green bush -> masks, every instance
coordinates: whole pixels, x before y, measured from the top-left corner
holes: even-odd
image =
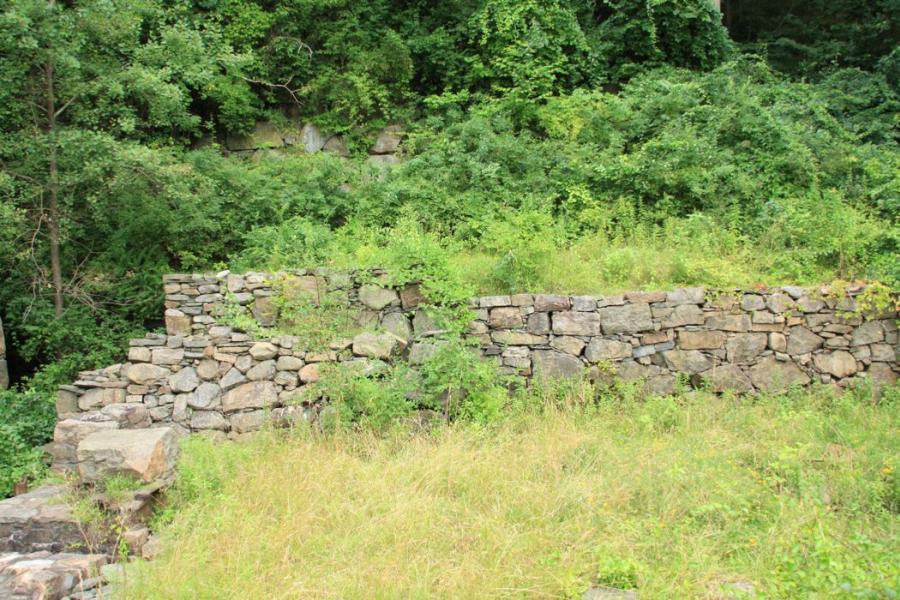
[[[15,485],[22,480],[33,481],[40,478],[47,471],[43,459],[43,445],[49,439],[56,421],[55,405],[46,395],[33,392],[23,393],[12,391],[0,392],[0,499],[10,495]]]

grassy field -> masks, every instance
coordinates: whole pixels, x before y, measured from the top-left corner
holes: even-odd
[[[120,592],[123,598],[577,598],[593,583],[638,590],[641,598],[742,598],[734,584],[751,583],[759,598],[894,598],[900,591],[900,477],[900,407],[894,390],[876,404],[862,393],[838,396],[824,389],[745,401],[696,393],[664,398],[637,398],[621,392],[596,399],[587,387],[487,428],[458,424],[424,434],[351,432],[324,436],[302,431],[262,434],[248,443],[216,445],[198,438],[187,441],[179,481],[168,508],[157,516],[167,545],[160,559],[131,566]]]

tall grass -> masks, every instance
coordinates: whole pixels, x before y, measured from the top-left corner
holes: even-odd
[[[579,597],[592,582],[638,589],[642,598],[723,598],[734,582],[748,582],[765,598],[888,597],[899,592],[900,434],[897,402],[868,403],[850,394],[840,398],[824,389],[746,402],[697,393],[665,398],[608,398],[586,403],[574,393],[565,399],[573,406],[518,416],[490,428],[458,424],[426,434],[357,432],[320,436],[308,432],[264,433],[249,443],[217,446],[199,438],[188,440],[172,505],[161,519],[166,550],[157,561],[134,564],[120,593],[125,598],[392,598]]]

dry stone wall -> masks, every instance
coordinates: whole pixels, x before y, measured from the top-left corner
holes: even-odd
[[[201,432],[220,437],[238,437],[271,421],[315,420],[323,406],[321,398],[303,392],[319,378],[324,365],[338,365],[364,375],[378,372],[395,359],[421,365],[441,343],[441,332],[428,313],[417,285],[394,290],[381,284],[383,272],[342,273],[320,270],[273,274],[168,275],[164,279],[167,333],[131,340],[126,363],[80,374],[79,380],[60,389],[57,407],[60,419],[49,450],[58,469],[74,469],[79,462],[78,443],[99,430],[169,426],[179,433]],[[613,377],[642,381],[650,393],[672,392],[678,376],[716,391],[757,392],[822,382],[844,386],[864,376],[878,385],[895,383],[898,372],[896,311],[866,319],[854,313],[860,287],[835,297],[827,291],[786,287],[765,290],[714,292],[693,288],[662,292],[638,292],[600,297],[522,294],[484,297],[472,300],[473,319],[468,334],[485,359],[496,361],[504,372],[525,377]],[[369,327],[351,338],[335,339],[325,350],[310,350],[296,337],[284,335],[259,340],[220,321],[227,302],[243,308],[261,324],[269,327],[279,320],[277,295],[317,302],[327,299],[352,309],[358,324]]]

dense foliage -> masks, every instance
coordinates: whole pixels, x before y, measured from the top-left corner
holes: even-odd
[[[898,62],[895,0],[815,2],[805,8],[732,0],[724,2],[726,29],[710,0],[493,0],[411,1],[123,0],[9,0],[0,11],[0,311],[9,338],[14,379],[27,396],[4,395],[0,407],[29,424],[9,438],[24,449],[47,437],[53,387],[81,369],[115,362],[128,335],[156,326],[162,312],[159,275],[165,271],[221,268],[280,268],[311,264],[388,265],[397,273],[424,275],[448,299],[476,291],[535,289],[583,291],[690,284],[735,285],[861,277],[897,284],[900,193],[898,139]],[[343,133],[353,156],[260,153],[251,159],[228,155],[212,141],[250,128],[260,119],[283,123],[313,120],[326,131]],[[379,127],[394,120],[405,124],[404,163],[386,173],[361,159]],[[11,475],[0,482],[0,495],[9,492]],[[33,452],[20,468],[35,471]],[[409,256],[427,256],[429,260],[410,265]]]

